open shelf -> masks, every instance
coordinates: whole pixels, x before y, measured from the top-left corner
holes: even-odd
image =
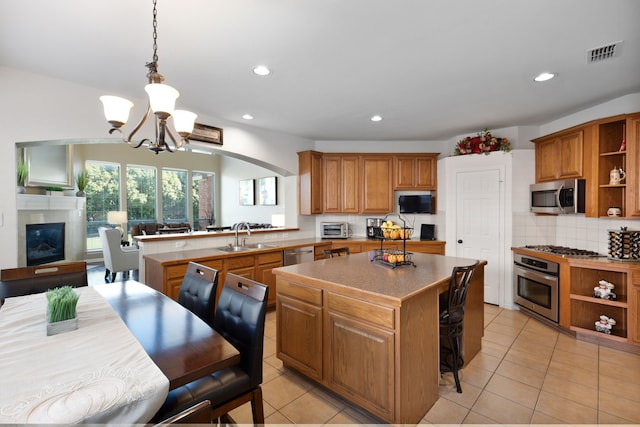
[[[614,300],[616,301],[599,298],[597,298],[590,296],[571,294],[570,297],[573,300],[577,300],[582,301],[614,307],[627,308],[628,306],[626,301]]]
[[[624,337],[613,334],[615,333],[609,334],[602,333],[594,330],[587,329],[579,327],[571,326],[571,330],[577,333],[591,336],[597,339],[605,339],[614,341],[622,343],[627,343],[627,339],[626,336]]]

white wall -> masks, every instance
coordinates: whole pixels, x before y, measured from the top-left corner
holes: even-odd
[[[18,266],[17,246],[18,234],[16,202],[15,143],[20,142],[65,139],[105,139],[113,141],[108,134],[108,125],[104,118],[98,97],[105,93],[101,90],[4,67],[0,67],[0,91],[3,101],[0,105],[0,115],[3,119],[3,124],[0,128],[0,146],[6,154],[0,158],[0,177],[6,185],[0,186],[0,239],[3,243],[3,250],[0,259],[0,269]],[[293,176],[297,174],[297,152],[313,148],[313,141],[285,134],[267,131],[203,115],[199,121],[224,128],[224,146],[219,149],[231,156],[250,159],[256,159],[281,173]],[[131,116],[133,122],[143,114],[139,107],[145,105],[145,101],[135,100],[136,105]],[[141,84],[141,97],[145,93]]]

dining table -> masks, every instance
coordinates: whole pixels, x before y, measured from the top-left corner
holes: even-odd
[[[239,362],[239,352],[223,337],[198,317],[175,301],[139,282],[129,281],[76,288],[79,298],[77,308],[77,329],[49,336],[46,327],[47,298],[44,293],[8,298],[0,309],[0,424],[143,424],[149,422],[165,400],[169,390]]]

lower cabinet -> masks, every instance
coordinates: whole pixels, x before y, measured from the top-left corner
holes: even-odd
[[[276,278],[273,272],[274,268],[282,267],[283,263],[283,256],[281,251],[269,253],[256,256],[257,260],[255,271],[255,280],[268,286],[269,288],[268,303],[268,307],[275,307],[276,295]]]
[[[287,281],[279,281],[278,294],[276,305],[277,343],[277,355],[286,364],[296,369],[311,378],[319,381],[323,379],[322,298],[322,290],[304,286]]]

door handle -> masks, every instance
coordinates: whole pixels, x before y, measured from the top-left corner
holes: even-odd
[[[462,244],[463,242],[463,240],[462,239],[458,239],[457,242],[457,243]]]

